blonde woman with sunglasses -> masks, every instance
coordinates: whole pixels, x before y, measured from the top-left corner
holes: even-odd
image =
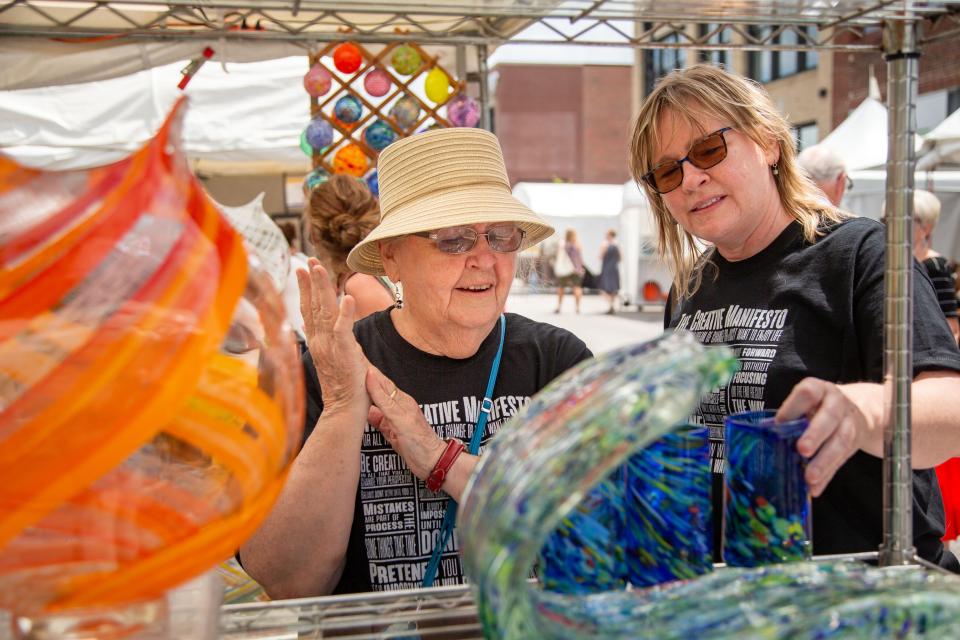
[[[591,355],[583,342],[565,330],[504,312],[517,267],[518,252],[550,236],[554,229],[512,196],[497,137],[483,130],[458,128],[421,133],[388,146],[379,156],[380,222],[348,255],[348,268],[360,274],[385,275],[403,288],[394,305],[356,322],[356,300],[348,294],[339,301],[325,270],[313,259],[309,273],[300,272],[301,304],[309,350],[305,362],[308,404],[305,441],[273,513],[240,552],[242,564],[273,598],[365,591],[384,591],[464,581],[454,524],[458,502],[482,447],[532,396],[560,373]]]
[[[766,408],[777,409],[778,421],[808,415],[811,424],[798,443],[798,451],[809,459],[805,474],[813,496],[814,554],[875,551],[881,543],[882,528],[883,334],[884,228],[873,220],[851,217],[830,205],[798,167],[793,132],[761,87],[750,81],[706,64],[669,73],[643,103],[632,135],[631,170],[651,201],[662,256],[673,266],[674,282],[665,315],[666,328],[691,330],[703,343],[728,343],[739,355],[743,366],[728,386],[706,397],[693,419],[710,427],[716,514],[723,470],[723,418],[730,413]],[[942,497],[931,467],[960,452],[960,355],[941,316],[928,278],[915,277],[913,418],[914,542],[920,556],[959,572],[960,564],[939,542],[944,530]]]

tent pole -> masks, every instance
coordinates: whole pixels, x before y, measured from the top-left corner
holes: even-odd
[[[884,428],[883,493],[883,539],[879,559],[881,567],[911,563],[914,555],[912,524],[911,405],[913,317],[913,257],[912,253],[913,217],[915,110],[918,80],[918,22],[913,18],[908,1],[906,20],[885,20],[883,34],[883,48],[888,70],[887,96],[888,110],[888,149],[885,216],[886,238],[884,341],[885,424]]]
[[[479,98],[481,114],[480,127],[485,130],[492,131],[492,126],[490,110],[489,83],[488,52],[487,45],[480,44],[476,46],[477,51],[479,80]]]

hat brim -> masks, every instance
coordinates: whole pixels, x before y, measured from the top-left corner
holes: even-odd
[[[447,227],[496,222],[514,222],[526,232],[520,251],[540,242],[554,233],[554,228],[503,188],[473,185],[460,188],[447,193],[435,193],[397,208],[352,249],[347,259],[347,264],[353,271],[373,275],[385,275],[380,256],[378,243],[384,240]]]

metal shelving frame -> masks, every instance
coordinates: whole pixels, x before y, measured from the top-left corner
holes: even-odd
[[[118,40],[206,40],[323,42],[345,40],[372,42],[411,40],[424,44],[475,45],[482,89],[486,87],[486,51],[502,43],[560,44],[703,49],[876,51],[884,54],[888,67],[889,149],[886,192],[887,255],[885,281],[885,366],[887,422],[884,433],[884,542],[879,555],[882,566],[900,565],[914,562],[911,525],[910,386],[912,379],[912,261],[911,248],[915,154],[913,143],[919,55],[925,42],[960,37],[960,0],[918,2],[911,0],[437,0],[270,0],[262,2],[232,0],[0,0],[0,36]],[[358,628],[365,637],[403,637],[403,630],[380,628],[390,621],[460,620],[460,624],[435,630],[447,638],[480,636],[468,588],[455,587],[418,591],[326,598],[226,607],[223,630],[226,637],[258,638],[347,636]],[[726,27],[739,35],[732,43],[710,44],[710,38]],[[525,37],[520,32],[533,25],[541,25],[550,36]],[[880,45],[859,37],[878,28],[883,31]],[[795,34],[796,44],[778,44],[773,41],[786,32]],[[752,26],[773,26],[772,32],[759,38]],[[660,42],[668,34],[677,34],[677,43]],[[431,626],[416,633],[428,638],[434,630]],[[708,24],[705,34],[688,27]],[[271,616],[284,621],[271,627]]]

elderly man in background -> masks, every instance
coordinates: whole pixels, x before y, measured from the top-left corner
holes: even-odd
[[[852,188],[852,182],[847,174],[845,165],[841,157],[837,153],[821,144],[817,144],[803,150],[797,158],[802,168],[823,192],[834,206],[839,206],[847,189]]]

